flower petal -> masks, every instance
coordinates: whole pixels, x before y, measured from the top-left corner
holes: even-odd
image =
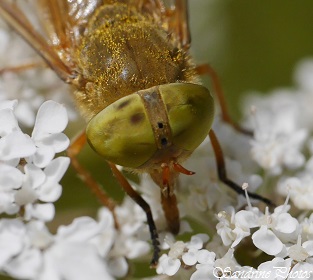
[[[57,133],[62,132],[65,128],[67,126],[68,120],[66,109],[64,106],[56,102],[50,100],[45,102],[41,106],[38,111],[34,128],[32,135],[33,138],[37,140],[40,139],[48,134]]]
[[[307,241],[305,241],[302,245],[303,247],[307,252],[310,256],[313,256],[313,241],[311,240]]]
[[[0,268],[12,257],[18,254],[23,248],[25,229],[24,225],[21,221],[17,220],[2,219],[0,222]]]
[[[280,253],[283,249],[283,243],[278,239],[274,233],[265,226],[261,226],[261,228],[255,232],[252,236],[252,239],[255,246],[266,253],[270,255],[276,255]]]
[[[18,279],[35,279],[42,264],[42,257],[40,251],[35,249],[30,249],[24,251],[16,257],[11,260],[4,268],[4,272],[5,271],[11,276]]]
[[[58,157],[49,163],[49,164],[45,169],[44,171],[47,177],[47,180],[55,182],[59,182],[63,176],[67,169],[70,163],[70,159],[67,157]]]
[[[11,133],[15,130],[20,130],[18,123],[12,110],[8,109],[3,109],[5,110],[0,110],[0,137],[2,137]]]
[[[108,261],[108,267],[111,274],[118,278],[120,278],[125,277],[128,271],[128,263],[124,257],[119,257]]]
[[[55,213],[55,209],[54,204],[50,203],[45,203],[47,204],[30,204],[26,205],[25,210],[25,214],[24,216],[25,220],[29,220],[33,218],[46,222],[51,221],[54,217]]]
[[[279,215],[278,216],[276,220],[275,230],[280,231],[278,232],[286,233],[286,234],[295,232],[298,228],[299,224],[297,219],[293,218],[289,213],[283,213]]]
[[[4,164],[0,164],[0,192],[5,191],[16,189],[20,187],[21,187],[24,175],[23,175],[21,171],[14,167]]]
[[[44,172],[38,167],[30,163],[29,163],[24,166],[25,176],[23,186],[25,186],[33,189],[37,189],[41,184],[43,184],[46,178],[46,176]]]
[[[48,136],[42,140],[42,144],[46,146],[52,147],[55,153],[58,153],[64,151],[68,147],[70,142],[68,138],[65,134],[61,133],[56,133],[49,136]]]
[[[55,154],[53,147],[48,146],[44,146],[44,147],[37,148],[37,149],[36,153],[32,157],[32,161],[34,164],[35,165],[41,168],[43,168],[47,166],[52,160],[54,158]]]
[[[70,225],[66,226],[60,226],[58,230],[57,235],[58,239],[66,240],[70,240],[73,242],[80,242],[85,241],[90,239],[100,232],[100,228],[101,228],[97,222],[91,218],[87,217],[80,217],[75,219],[74,219],[72,223]]]
[[[197,260],[197,254],[198,250],[193,248],[191,249],[189,249],[188,252],[183,254],[182,257],[183,262],[187,265],[191,266],[196,264]]]
[[[235,215],[236,226],[242,227],[247,229],[255,227],[259,226],[258,225],[258,216],[252,211],[242,210],[238,212]]]
[[[216,254],[205,249],[202,249],[197,252],[197,261],[201,264],[209,264],[213,265],[216,257]]]
[[[3,160],[9,160],[17,158],[24,158],[32,155],[36,152],[36,148],[33,142],[29,136],[25,134],[20,131],[15,131],[10,134],[0,139],[0,159]]]
[[[175,259],[171,258],[166,255],[163,255],[159,260],[159,267],[162,268],[158,270],[163,272],[161,272],[161,273],[171,276],[175,275],[176,273],[179,269],[181,265],[181,263],[179,259]]]
[[[18,101],[16,100],[2,100],[0,103],[0,110],[11,109],[9,110],[14,110],[18,103]]]

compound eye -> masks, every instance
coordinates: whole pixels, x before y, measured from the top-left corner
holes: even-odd
[[[168,117],[172,133],[172,140],[174,145],[179,148],[184,150],[191,151],[195,150],[203,141],[211,128],[214,117],[214,101],[209,91],[203,86],[195,84],[183,83],[177,83],[159,86],[162,97],[167,109]]]
[[[96,115],[88,124],[86,131],[88,141],[93,149],[107,160],[119,165],[131,168],[139,167],[151,158],[157,149],[154,136],[153,131],[141,99],[138,94],[132,94],[118,100],[111,104]]]

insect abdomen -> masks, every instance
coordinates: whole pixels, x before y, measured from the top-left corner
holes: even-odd
[[[78,64],[83,80],[87,81],[85,92],[77,92],[78,105],[89,119],[111,103],[122,97],[143,89],[158,85],[182,81],[194,82],[194,73],[187,55],[183,50],[179,49],[176,42],[152,17],[138,13],[134,8],[121,4],[103,5],[90,21],[78,51]]]

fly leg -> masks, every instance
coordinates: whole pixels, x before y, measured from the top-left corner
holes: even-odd
[[[147,218],[147,222],[149,227],[153,248],[153,257],[151,263],[151,267],[156,267],[156,266],[158,262],[160,249],[159,246],[160,244],[158,238],[158,234],[157,230],[152,214],[151,209],[148,203],[143,199],[139,193],[135,191],[127,180],[124,176],[117,168],[115,164],[108,162],[109,165],[113,173],[123,189],[143,210],[146,214]]]
[[[218,175],[219,179],[229,187],[238,193],[238,194],[245,195],[245,191],[239,186],[227,177],[226,167],[225,164],[223,152],[221,147],[213,130],[211,129],[209,133],[209,137],[214,151],[216,162]],[[273,207],[273,203],[269,199],[265,198],[260,195],[253,193],[248,192],[248,193],[250,197],[261,201]]]
[[[74,140],[71,144],[67,150],[67,155],[70,157],[72,166],[76,171],[81,179],[91,191],[91,192],[95,194],[99,201],[105,206],[114,214],[115,203],[95,180],[91,175],[78,161],[77,156],[85,145],[87,141],[85,132],[81,132]],[[114,218],[116,227],[117,227],[117,222]]]
[[[253,132],[240,126],[230,117],[226,103],[224,94],[217,74],[213,68],[208,64],[204,64],[197,66],[195,70],[199,75],[203,75],[205,74],[209,76],[211,78],[213,87],[217,98],[220,105],[222,117],[223,121],[231,125],[236,130],[244,134],[248,135],[253,136]]]

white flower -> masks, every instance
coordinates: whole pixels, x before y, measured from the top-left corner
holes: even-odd
[[[100,227],[96,222],[89,218],[80,217],[81,218],[74,220],[72,224],[66,227],[60,227],[55,237],[55,242],[46,249],[43,259],[44,262],[41,270],[39,273],[38,279],[50,280],[61,279],[79,279],[83,280],[88,279],[113,279],[107,271],[106,263],[101,259],[97,252],[97,248],[93,245],[88,243],[88,241],[99,233]]]
[[[53,101],[46,101],[40,108],[37,115],[35,125],[32,134],[32,138],[37,148],[36,154],[29,159],[37,166],[41,168],[45,167],[54,157],[56,153],[63,151],[67,148],[69,144],[69,140],[66,135],[62,133],[66,126],[68,121],[67,113],[65,107]]]
[[[18,123],[14,114],[14,108],[16,107],[17,101],[0,101],[0,151],[0,162],[15,166],[19,163],[20,159],[26,157],[33,155],[36,151],[36,147],[30,137],[22,132],[18,125]]]
[[[252,239],[255,246],[260,249],[266,253],[270,255],[277,255],[283,251],[284,245],[275,234],[264,225],[252,235]]]
[[[284,260],[283,258],[277,257],[273,259],[273,260],[265,262],[259,265],[258,270],[260,272],[266,272],[268,273],[264,275],[268,275],[267,279],[274,280],[283,280],[287,278],[290,270],[291,264],[291,260]]]
[[[290,207],[287,203],[288,197],[285,203],[286,204],[276,207],[273,214],[268,214],[268,208],[266,208],[265,214],[259,217],[259,221],[260,229],[255,232],[252,236],[252,239],[255,246],[270,255],[281,256],[285,256],[286,252],[286,248],[285,244],[295,241],[298,235],[299,231],[299,222],[288,213],[287,212]]]
[[[4,164],[0,162],[0,213],[14,214],[15,213],[19,210],[19,206],[15,204],[15,195],[16,191],[21,185],[23,181],[23,173],[19,170],[16,168],[9,165]]]
[[[159,263],[156,272],[159,274],[165,274],[169,276],[172,276],[176,274],[179,269],[181,265],[181,264],[180,260],[176,258],[172,258],[165,254],[163,254],[159,259]]]
[[[220,259],[216,259],[214,265],[215,268],[213,272],[215,277],[217,276],[219,272],[223,272],[225,277],[225,275],[228,276],[230,276],[226,274],[229,273],[231,274],[237,270],[239,270],[240,266],[237,263],[234,257],[234,249],[229,249],[225,255],[221,258]]]
[[[297,243],[293,245],[288,248],[288,256],[294,261],[298,262],[298,263],[307,261],[308,262],[313,261],[313,242],[312,240],[306,241],[302,243],[301,235],[299,235],[297,241]]]
[[[61,157],[54,159],[55,153],[62,151],[66,148],[69,142],[68,138],[59,131],[64,129],[67,123],[67,118],[65,110],[61,105],[51,101],[43,104],[39,111],[36,125],[33,134],[36,141],[23,133],[19,127],[13,110],[17,102],[4,102],[3,107],[0,111],[0,117],[7,121],[3,126],[0,135],[0,202],[1,202],[0,211],[9,214],[17,213],[23,206],[24,218],[29,221],[31,218],[42,219],[49,222],[54,216],[54,207],[51,203],[56,201],[60,197],[62,188],[59,183],[69,165],[69,158]],[[33,159],[44,164],[39,167],[31,163],[27,163],[24,158]],[[39,201],[48,203],[45,205],[35,204]],[[52,123],[57,120],[57,125]],[[40,167],[45,167],[43,171]],[[38,159],[40,153],[40,159]]]
[[[281,194],[286,195],[289,193],[290,199],[298,209],[303,210],[312,210],[313,208],[312,202],[313,198],[313,177],[310,172],[307,172],[296,175],[298,176],[296,177],[283,178],[278,185],[278,190]]]
[[[196,271],[191,275],[190,279],[192,280],[209,279],[213,279],[213,277],[215,277],[214,273],[215,268],[214,266],[216,257],[215,253],[204,249],[201,250],[197,252],[197,260],[198,264],[196,266]]]
[[[217,233],[222,237],[223,244],[227,246],[231,244],[231,248],[237,246],[243,238],[250,235],[250,228],[256,227],[258,224],[258,212],[256,215],[256,209],[253,208],[249,210],[242,210],[236,213],[234,208],[230,207],[226,210],[221,212],[217,215],[219,222],[216,227],[217,229]]]
[[[146,217],[144,211],[128,197],[126,197],[122,205],[117,207],[116,208],[116,214],[117,220],[120,226],[119,231],[115,235],[115,241],[114,246],[112,250],[112,255],[117,256],[125,256],[130,259],[137,258],[146,254],[150,251],[150,244],[146,241],[150,239],[148,227],[145,222],[146,222]]]
[[[308,136],[308,131],[300,124],[303,117],[303,108],[300,97],[294,92],[286,89],[282,89],[273,92],[268,98],[255,97],[254,99],[250,97],[249,103],[251,107],[251,103],[255,109],[250,121],[255,128],[254,133],[254,138],[251,142],[251,154],[253,159],[263,168],[267,170],[272,174],[280,174],[284,168],[293,169],[299,168],[306,161],[302,152],[304,143]]]
[[[108,255],[100,256],[97,246],[98,243],[94,243],[94,239],[100,234],[104,237],[102,232],[113,226],[109,222],[106,226],[104,221],[99,223],[88,217],[76,218],[69,226],[60,226],[55,236],[49,233],[43,222],[34,221],[26,225],[19,221],[15,220],[1,221],[0,228],[0,242],[1,246],[4,250],[0,252],[0,260],[2,260],[2,269],[12,276],[23,279],[27,278],[32,279],[55,280],[60,279],[82,279],[80,280],[91,279],[114,279],[109,272],[107,262],[103,259]],[[116,264],[124,262],[120,259],[112,259],[111,263],[116,262],[115,266],[122,267]],[[111,236],[106,240],[110,242]],[[123,266],[125,272],[125,261]]]
[[[165,274],[169,276],[175,275],[179,270],[181,266],[193,266],[213,264],[215,258],[215,254],[203,248],[204,244],[208,242],[209,236],[205,234],[197,234],[192,236],[189,242],[185,243],[181,241],[173,242],[169,239],[167,239],[168,244],[170,247],[168,254],[164,254],[160,257],[156,272],[159,274]]]
[[[202,262],[205,260],[205,257],[202,249],[204,245],[204,243],[207,243],[209,239],[209,236],[205,234],[199,234],[192,236],[190,241],[186,245],[186,249],[187,247],[188,251],[182,255],[182,260],[186,265],[190,266],[194,265],[198,262],[199,258]]]
[[[20,220],[16,219],[1,219],[0,222],[0,269],[2,270],[4,266],[10,259],[19,254],[20,254],[23,249],[24,238],[26,230],[24,224]]]

